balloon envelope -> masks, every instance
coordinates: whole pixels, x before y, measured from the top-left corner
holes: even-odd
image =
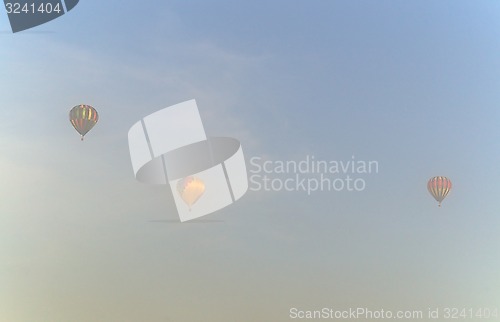
[[[188,177],[181,179],[177,182],[177,189],[180,196],[189,208],[190,210],[192,205],[196,203],[203,194],[205,190],[205,185],[202,180],[192,176],[188,176]]]
[[[83,140],[84,135],[90,131],[98,121],[98,114],[96,110],[92,106],[88,105],[77,105],[71,109],[69,115],[69,119],[71,123],[76,130],[81,136],[81,140]]]
[[[441,206],[441,203],[451,190],[452,186],[451,179],[450,181],[447,177],[441,176],[437,176],[430,179],[427,184],[428,190],[433,197],[439,202],[439,206]]]

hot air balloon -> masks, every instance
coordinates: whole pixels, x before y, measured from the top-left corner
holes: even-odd
[[[181,179],[177,182],[177,189],[180,196],[189,208],[191,210],[192,205],[196,203],[203,194],[205,190],[205,185],[202,180],[192,176],[188,176],[188,177]]]
[[[73,126],[76,130],[81,136],[81,140],[83,141],[84,135],[90,131],[98,121],[98,114],[96,110],[92,106],[88,105],[77,105],[70,110],[69,117],[70,121]]]
[[[443,176],[437,176],[430,179],[427,184],[428,190],[431,194],[439,203],[439,207],[441,207],[441,203],[448,194],[452,187],[452,185],[451,181],[447,178]]]

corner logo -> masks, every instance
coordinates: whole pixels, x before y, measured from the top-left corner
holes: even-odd
[[[147,116],[130,128],[128,135],[129,148],[134,175],[138,181],[153,184],[169,184],[172,192],[181,222],[197,218],[212,213],[229,205],[243,196],[248,189],[248,176],[243,153],[240,142],[234,138],[222,137],[207,137],[203,125],[195,100],[191,100],[168,107]]]
[[[11,27],[14,33],[35,27],[55,19],[63,15],[73,9],[78,4],[79,0],[4,0],[5,8],[7,12]]]

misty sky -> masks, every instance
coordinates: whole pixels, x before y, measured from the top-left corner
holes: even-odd
[[[0,322],[127,321],[290,321],[289,308],[313,309],[364,307],[389,310],[424,310],[431,308],[500,308],[500,197],[500,142],[500,1],[387,1],[179,1],[81,0],[79,5],[58,20],[12,35],[6,12],[0,12]],[[195,98],[208,135],[239,138],[247,160],[255,156],[267,160],[302,160],[308,155],[324,160],[377,160],[379,173],[360,175],[367,183],[362,192],[328,191],[314,193],[249,191],[241,200],[197,222],[180,224],[171,193],[166,186],[145,185],[135,181],[128,151],[127,132],[134,123],[157,110]],[[82,142],[68,120],[69,109],[82,102],[98,109],[101,120]],[[440,208],[426,190],[427,179],[440,175],[449,177],[455,186]]]

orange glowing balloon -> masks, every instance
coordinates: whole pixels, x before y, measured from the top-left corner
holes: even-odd
[[[177,182],[177,189],[180,196],[189,208],[190,211],[192,206],[196,203],[205,191],[205,185],[202,180],[192,176],[188,176],[188,177],[181,179]]]

